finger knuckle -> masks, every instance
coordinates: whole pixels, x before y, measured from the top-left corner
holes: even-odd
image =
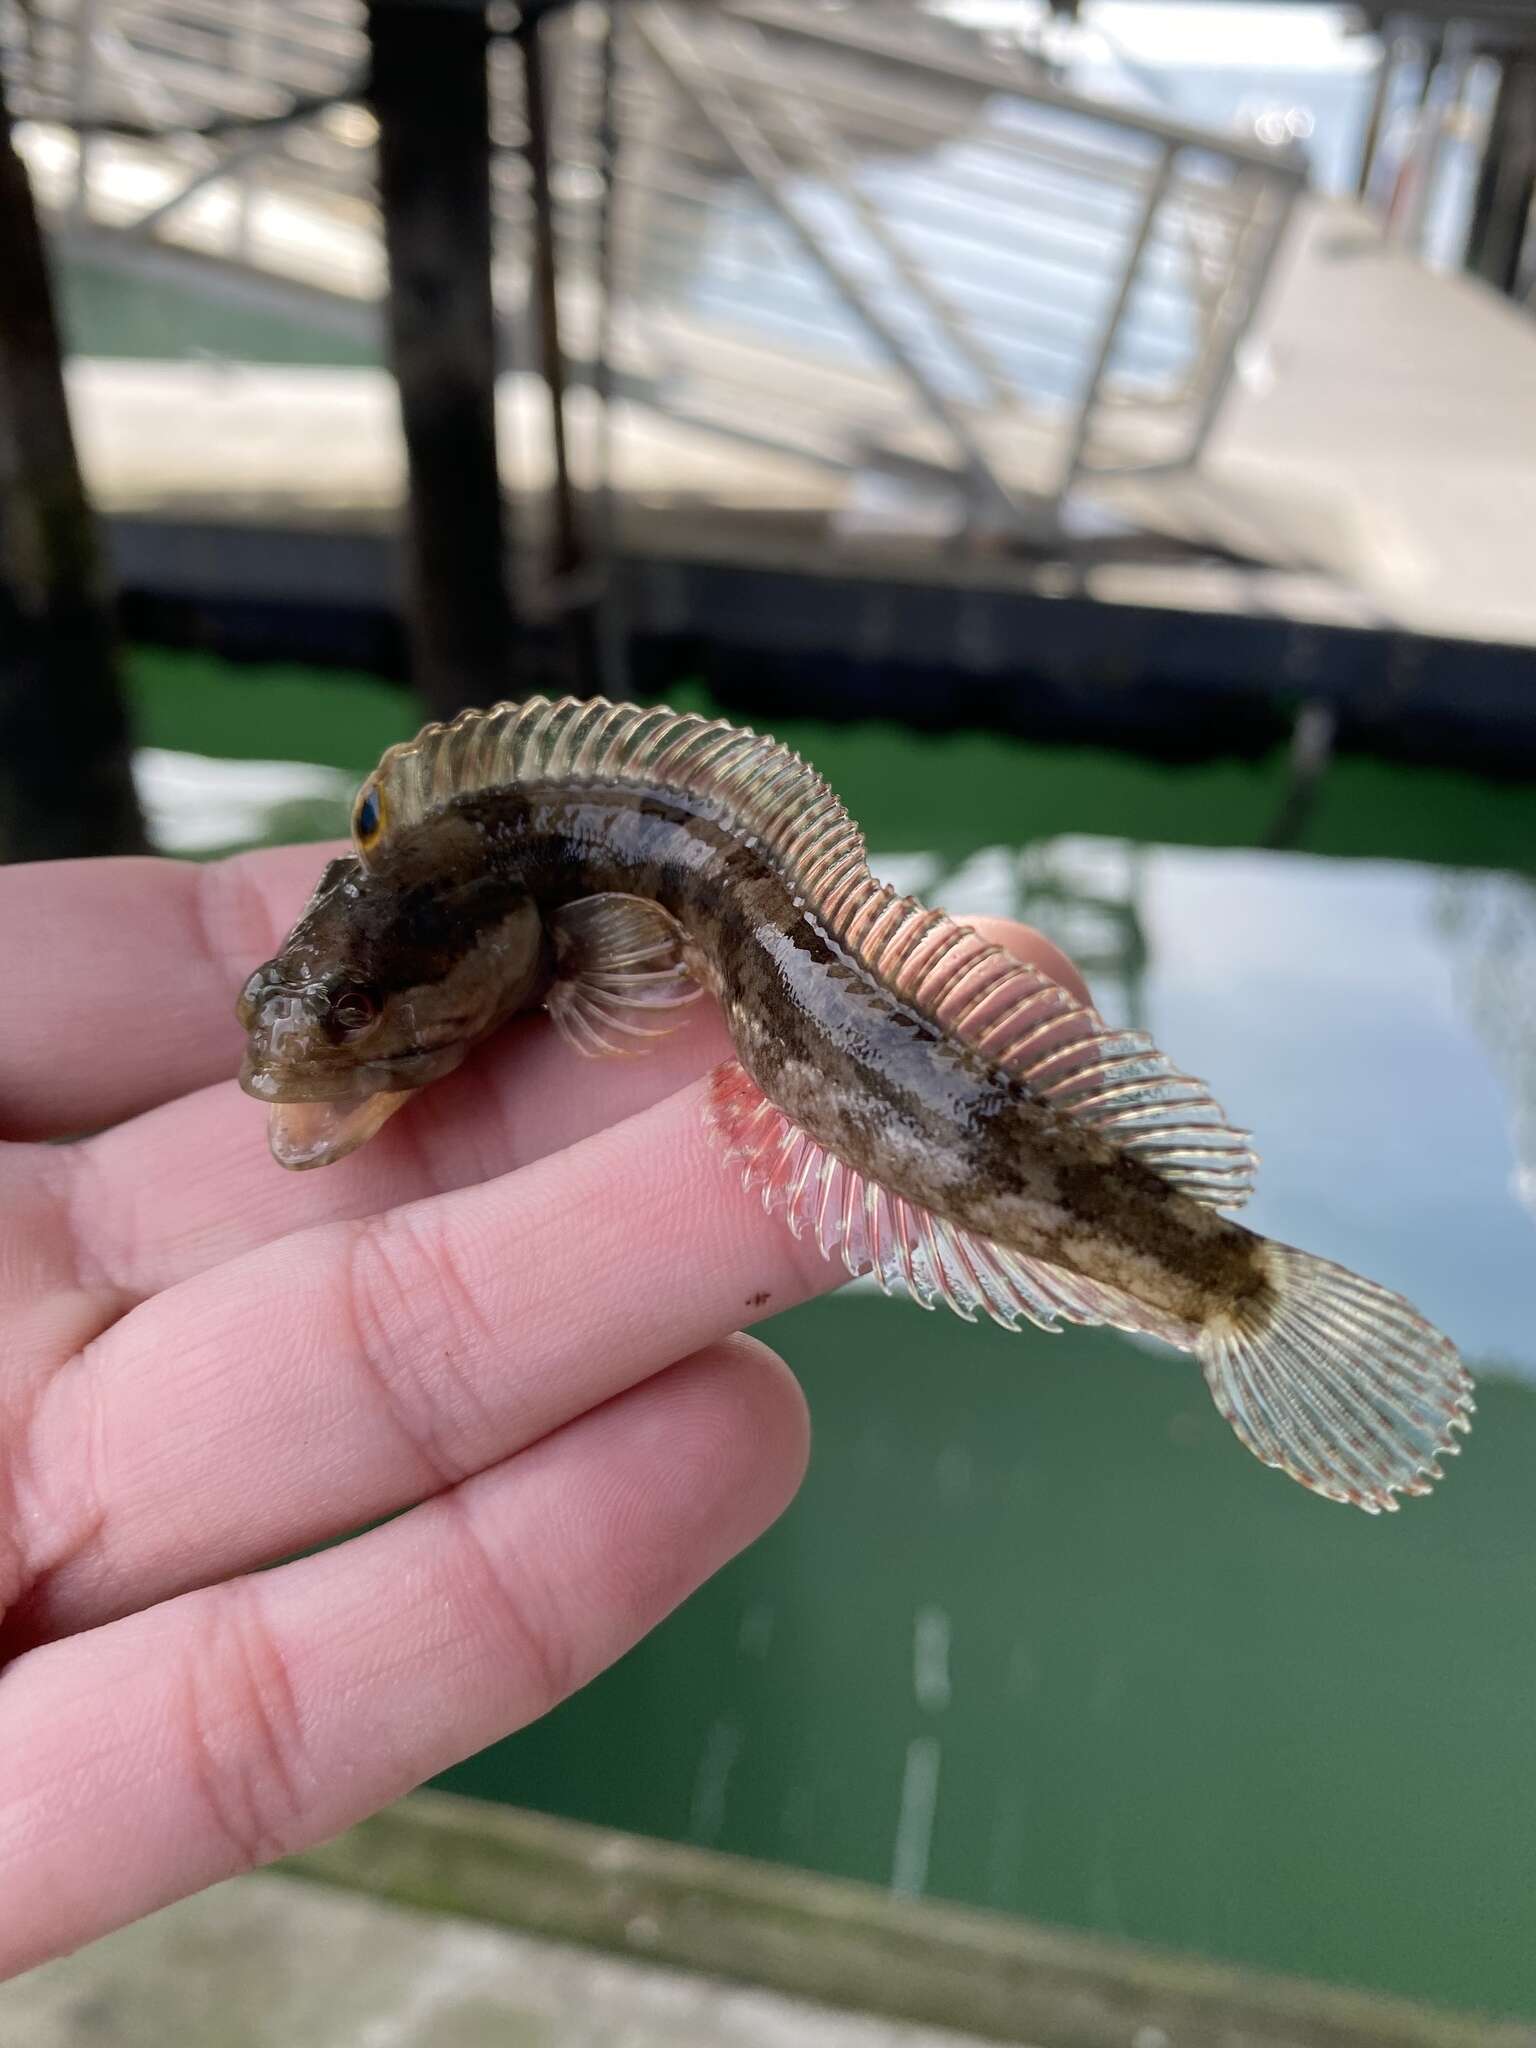
[[[373,1401],[415,1455],[436,1490],[454,1484],[482,1462],[489,1424],[474,1372],[474,1360],[484,1357],[495,1341],[447,1234],[425,1226],[406,1209],[364,1224],[354,1235],[347,1267],[347,1319],[353,1355]]]
[[[108,1525],[112,1494],[105,1389],[93,1369],[90,1345],[37,1391],[25,1415],[0,1430],[10,1447],[8,1456],[0,1456],[0,1616],[9,1616],[0,1637],[0,1659],[68,1628],[72,1600],[81,1581],[92,1581],[98,1598],[113,1599],[101,1567],[101,1542]]]
[[[302,1719],[282,1644],[266,1618],[259,1580],[247,1578],[218,1590],[208,1629],[188,1655],[181,1690],[181,1733],[191,1794],[231,1873],[256,1868],[298,1847],[315,1790],[314,1773],[307,1752]]]
[[[275,938],[272,912],[249,863],[243,856],[204,864],[196,869],[193,887],[194,937],[203,958],[223,973],[228,973],[250,957],[264,952]]]
[[[515,1562],[496,1553],[477,1526],[473,1506],[461,1491],[446,1497],[460,1540],[457,1548],[468,1595],[475,1607],[478,1626],[488,1623],[500,1642],[505,1659],[517,1675],[518,1690],[528,1702],[525,1718],[536,1718],[575,1691],[585,1675],[580,1667],[576,1633],[551,1590],[542,1582],[532,1557],[522,1553]]]

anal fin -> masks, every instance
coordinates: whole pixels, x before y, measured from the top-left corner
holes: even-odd
[[[1094,1280],[1011,1249],[952,1223],[863,1175],[814,1139],[768,1099],[738,1061],[730,1060],[712,1072],[706,1116],[727,1158],[741,1158],[743,1184],[760,1190],[765,1210],[782,1212],[796,1237],[810,1235],[824,1257],[840,1256],[850,1275],[872,1274],[886,1293],[905,1292],[926,1309],[942,1303],[969,1322],[982,1313],[1011,1330],[1023,1319],[1054,1333],[1062,1321],[1107,1325],[1156,1336],[1189,1350],[1196,1334],[1189,1326]]]
[[[684,960],[684,932],[670,914],[650,900],[620,893],[604,893],[576,900],[554,913],[551,924],[555,944],[557,977],[546,999],[546,1008],[565,1040],[586,1057],[641,1053],[649,1042],[674,1030],[682,1020],[677,1013],[703,992]]]

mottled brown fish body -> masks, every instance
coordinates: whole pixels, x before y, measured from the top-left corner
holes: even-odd
[[[1252,1233],[1185,1196],[1080,1124],[1029,1097],[1025,1088],[894,995],[870,970],[834,943],[808,914],[788,908],[782,926],[764,917],[721,965],[718,992],[743,1064],[764,1092],[804,1129],[862,1173],[921,1207],[1020,1252],[1123,1288],[1185,1322],[1197,1323],[1256,1292],[1265,1282]]]
[[[737,1055],[709,1077],[710,1130],[769,1208],[851,1271],[973,1320],[1109,1323],[1195,1350],[1218,1406],[1254,1454],[1328,1497],[1379,1512],[1428,1487],[1471,1413],[1470,1382],[1451,1344],[1399,1297],[1326,1261],[1258,1237],[1225,1215],[1249,1194],[1257,1157],[1202,1083],[1177,1069],[1143,1033],[1110,1029],[1089,1005],[1037,970],[872,876],[859,830],[815,771],[770,739],[664,708],[534,699],[468,714],[386,754],[354,807],[354,859],[333,862],[281,953],[250,976],[238,1006],[249,1037],[241,1084],[271,1105],[272,1150],[290,1168],[329,1164],[372,1136],[390,1114],[513,1014],[542,1005],[575,1050],[596,1057],[643,1049],[701,989],[716,996]]]
[[[380,875],[429,889],[435,836],[452,845],[443,885],[462,894],[478,867],[527,890],[545,917],[569,902],[610,891],[656,901],[682,926],[703,978],[721,1003],[742,1063],[763,1091],[800,1125],[862,1173],[940,1216],[1019,1250],[1128,1291],[1194,1325],[1259,1291],[1265,1282],[1251,1232],[1191,1200],[1084,1127],[1030,1099],[1023,1088],[896,997],[817,920],[760,853],[660,788],[581,793],[535,787],[480,795],[410,833]]]

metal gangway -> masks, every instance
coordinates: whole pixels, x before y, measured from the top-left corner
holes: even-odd
[[[983,35],[913,3],[831,8],[809,0],[642,0],[610,8],[585,0],[548,19],[561,340],[571,379],[719,438],[749,464],[754,448],[789,454],[842,482],[847,502],[940,501],[958,535],[1056,535],[1097,481],[1187,470],[1201,459],[1306,171],[1299,151],[1082,97],[1020,39]],[[362,9],[351,0],[29,0],[0,0],[0,48],[32,173],[61,243],[120,266],[171,264],[241,304],[284,304],[373,335],[382,283]],[[536,234],[517,51],[499,38],[492,57],[499,294],[513,363],[539,361],[531,266]]]

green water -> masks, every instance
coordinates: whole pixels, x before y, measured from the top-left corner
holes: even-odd
[[[1280,763],[1173,769],[1091,751],[1031,749],[979,735],[919,741],[887,727],[785,731],[827,771],[867,826],[877,865],[960,911],[1015,909],[1073,945],[1111,1014],[1142,1020],[1256,1132],[1267,1159],[1252,1220],[1402,1286],[1458,1337],[1481,1371],[1480,1414],[1466,1455],[1433,1498],[1377,1523],[1318,1501],[1256,1465],[1228,1434],[1188,1362],[1101,1332],[1008,1336],[851,1291],[764,1326],[804,1379],[816,1424],[813,1470],[784,1521],[612,1671],[549,1719],[448,1774],[458,1790],[1316,1977],[1536,2017],[1536,1052],[1536,797],[1449,774],[1338,763],[1296,854],[1254,852],[1283,794]],[[191,660],[139,657],[134,684],[145,742],[213,755],[287,757],[359,770],[413,722],[406,700],[369,680],[225,673]],[[330,830],[344,810],[339,794],[302,811],[306,830]]]
[[[140,276],[78,255],[59,255],[54,270],[60,317],[70,352],[91,357],[155,361],[203,360],[290,365],[370,366],[382,362],[382,335],[366,342],[329,331],[322,321],[275,312],[244,295],[227,302],[190,282]]]
[[[1028,846],[1070,832],[1190,846],[1247,847],[1260,843],[1281,807],[1286,789],[1284,761],[1169,765],[1097,748],[1037,748],[983,733],[916,736],[884,723],[835,726],[805,720],[778,723],[778,734],[813,758],[862,821],[872,845],[901,849],[920,844],[951,864],[988,845]],[[370,677],[290,667],[234,668],[198,655],[139,652],[133,659],[131,679],[140,737],[146,744],[236,758],[283,755],[363,774],[385,747],[415,727],[407,695]],[[1486,782],[1467,774],[1345,757],[1332,767],[1301,842],[1314,853],[1510,868],[1536,875],[1536,793],[1527,785]],[[669,694],[680,709],[717,709],[685,685]]]

